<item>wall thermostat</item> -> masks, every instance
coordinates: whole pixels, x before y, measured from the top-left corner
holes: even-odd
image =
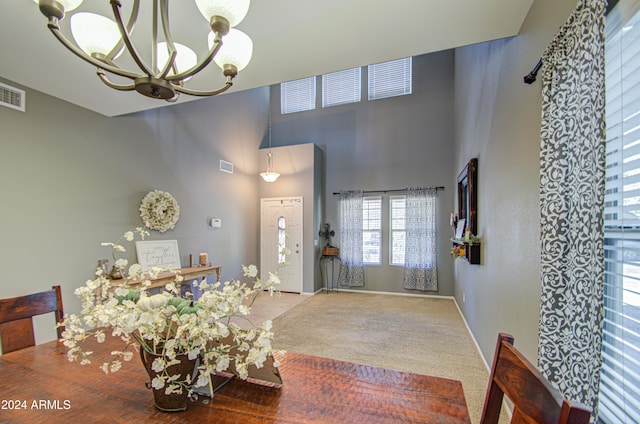
[[[214,228],[220,228],[221,226],[221,219],[217,218],[212,218],[210,222],[210,226]]]

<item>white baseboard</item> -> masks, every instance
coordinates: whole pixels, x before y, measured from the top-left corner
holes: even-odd
[[[474,343],[478,352],[484,363],[486,368],[489,373],[491,372],[491,369],[486,359],[483,354],[477,341],[467,322],[465,317],[460,308],[455,298],[455,296],[453,299],[455,304],[464,323],[470,336]]]
[[[476,346],[480,356],[481,357],[490,376],[491,374],[491,369],[478,344],[459,306],[454,297],[454,302],[464,323],[471,338]],[[505,396],[503,400],[502,406],[506,409],[509,420],[511,420],[513,414],[512,407]]]
[[[341,288],[336,290],[339,292],[345,292],[365,294],[377,294],[382,295],[403,296],[410,297],[431,298],[442,299],[455,300],[453,296],[444,296],[436,295],[420,294],[397,292],[375,291],[367,290],[363,290],[343,289]]]

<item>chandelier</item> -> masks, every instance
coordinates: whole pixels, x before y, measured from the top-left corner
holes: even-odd
[[[62,32],[59,25],[65,14],[77,8],[84,0],[33,0],[39,4],[39,9],[48,19],[48,27],[56,38],[75,55],[98,68],[97,75],[102,82],[113,89],[124,91],[135,91],[151,98],[176,101],[180,93],[196,96],[214,96],[227,90],[233,85],[232,80],[250,61],[253,47],[251,39],[244,33],[233,27],[243,20],[249,9],[250,0],[194,0],[200,12],[209,23],[211,30],[208,35],[208,53],[198,62],[196,54],[187,46],[174,42],[169,25],[168,0],[153,0],[150,47],[150,63],[145,62],[131,39],[138,17],[140,1],[134,0],[129,18],[126,24],[121,14],[121,0],[110,0],[114,20],[94,13],[78,12],[70,16],[70,27],[75,43],[71,42]],[[220,88],[208,91],[193,90],[184,86],[184,82],[205,68],[213,59],[222,70],[227,82]],[[116,61],[125,48],[140,70],[133,71],[122,68]],[[109,79],[106,72],[130,80],[125,83],[116,83]],[[164,41],[159,41],[160,34]]]

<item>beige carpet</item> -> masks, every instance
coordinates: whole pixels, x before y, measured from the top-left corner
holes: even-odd
[[[458,380],[462,382],[472,423],[479,422],[488,379],[488,372],[452,299],[441,299],[341,292],[294,298],[296,302],[303,301],[274,319],[275,348],[285,350],[382,367]],[[268,301],[257,305],[252,311],[252,316],[268,306]],[[504,415],[500,422],[507,422]]]

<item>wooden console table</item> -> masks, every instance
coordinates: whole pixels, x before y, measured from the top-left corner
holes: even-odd
[[[109,357],[109,352],[123,347],[121,340],[108,337],[105,343],[100,345],[91,340],[84,346],[94,351],[94,363],[85,366],[68,362],[65,348],[62,343],[53,341],[0,356],[0,388],[5,407],[0,413],[0,423],[74,423],[78,422],[113,423],[203,422],[256,424],[273,423],[353,423],[382,424],[427,423],[471,423],[461,382],[348,362],[288,352],[279,359],[283,384],[281,388],[267,387],[235,379],[218,391],[212,400],[202,396],[195,402],[189,402],[187,411],[168,413],[158,411],[153,405],[153,394],[144,385],[149,379],[141,363],[128,362],[117,372],[106,375],[99,368],[101,361]]]
[[[200,266],[181,268],[174,273],[169,271],[164,271],[159,274],[157,278],[153,279],[150,279],[151,283],[150,288],[162,287],[168,283],[173,282],[175,279],[176,273],[184,277],[183,281],[188,281],[201,278],[216,273],[216,282],[220,282],[222,265],[208,265],[206,266]],[[132,280],[127,283],[134,287],[139,286],[143,280]],[[113,284],[117,284],[119,280],[113,280]]]

